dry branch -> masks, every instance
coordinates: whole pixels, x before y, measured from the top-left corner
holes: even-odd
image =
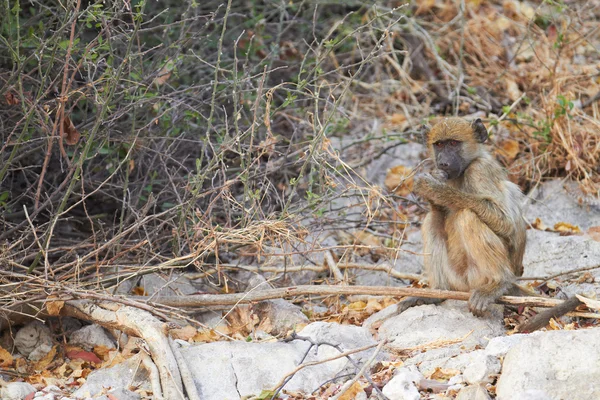
[[[158,369],[163,396],[167,399],[177,399],[182,398],[182,380],[176,359],[172,351],[167,338],[165,324],[146,311],[131,307],[109,302],[102,302],[96,303],[85,300],[72,300],[66,302],[60,311],[60,315],[73,317],[97,323],[102,326],[117,329],[131,335],[143,338],[147,344],[153,361]]]
[[[165,296],[153,299],[151,303],[177,307],[198,307],[220,305],[233,305],[273,299],[310,295],[365,295],[401,297],[408,296],[430,298],[462,300],[467,301],[471,294],[463,292],[429,289],[422,289],[402,287],[358,286],[303,285],[292,287],[258,290],[244,293],[226,294],[209,294],[189,295],[184,297],[174,296]],[[497,302],[501,304],[514,305],[523,305],[539,307],[551,307],[562,304],[563,300],[539,297],[502,296]],[[131,298],[141,302],[150,300],[150,297],[135,296]]]

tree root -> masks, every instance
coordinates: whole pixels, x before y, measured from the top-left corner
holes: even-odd
[[[181,373],[175,356],[169,342],[167,324],[163,323],[146,311],[123,305],[103,301],[96,303],[85,300],[73,300],[65,302],[58,315],[68,316],[85,320],[95,323],[107,328],[117,329],[126,333],[143,339],[148,348],[149,353],[158,371],[162,393],[155,394],[155,398],[176,399],[184,399]],[[149,367],[150,374],[152,378],[152,368]],[[143,364],[148,367],[147,361]]]

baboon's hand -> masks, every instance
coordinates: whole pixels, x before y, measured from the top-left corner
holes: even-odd
[[[495,303],[495,298],[488,293],[486,293],[480,290],[474,290],[471,295],[468,303],[469,309],[474,315],[479,317],[483,316],[488,309],[491,304]]]
[[[431,200],[432,195],[437,192],[440,187],[444,185],[443,181],[442,181],[433,175],[429,173],[418,174],[414,179],[413,184],[413,191],[417,194],[427,199]]]
[[[448,180],[448,173],[440,169],[435,169],[431,172],[431,176],[436,179],[440,182],[444,182]]]

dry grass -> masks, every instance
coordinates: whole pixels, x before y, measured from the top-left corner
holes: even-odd
[[[1,299],[6,308],[27,298],[65,289],[113,291],[117,282],[160,271],[166,274],[239,261],[260,262],[266,255],[291,256],[323,250],[318,238],[329,233],[350,232],[350,241],[332,249],[338,259],[353,260],[353,252],[394,259],[408,223],[418,220],[418,207],[404,198],[393,196],[363,179],[370,160],[413,139],[421,123],[440,115],[482,116],[488,123],[498,154],[525,191],[544,178],[562,176],[578,182],[586,195],[595,200],[599,192],[599,108],[597,2],[540,2],[438,1],[402,5],[384,0],[373,6],[260,1],[221,3],[212,0],[193,7],[169,1],[126,9],[129,3],[70,5],[32,3],[32,8],[18,12],[5,8],[0,49],[1,136],[0,196],[3,282],[19,287]],[[218,276],[215,292],[227,283]],[[54,282],[43,290],[43,280]]]

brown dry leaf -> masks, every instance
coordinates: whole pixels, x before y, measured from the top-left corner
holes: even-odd
[[[388,119],[388,123],[393,126],[399,130],[403,130],[408,127],[409,123],[405,115],[400,113],[393,113]]]
[[[142,296],[148,296],[148,294],[142,286],[137,286],[132,289],[132,293],[133,295]]]
[[[594,227],[590,227],[587,232],[593,240],[598,241],[600,242],[600,226],[592,226]]]
[[[419,5],[417,9],[414,14],[415,15],[420,15],[425,14],[431,11],[431,9],[435,6],[436,2],[436,0],[423,0],[419,2]]]
[[[562,328],[561,324],[556,320],[553,317],[549,322],[548,327],[547,325],[546,329],[551,330],[561,330]]]
[[[198,333],[197,329],[189,325],[186,326],[182,328],[174,329],[170,330],[170,334],[174,339],[178,339],[182,340],[187,341],[191,339]]]
[[[221,336],[216,332],[212,329],[205,329],[201,330],[198,330],[197,334],[192,338],[192,341],[198,343],[205,343],[214,342],[220,340]]]
[[[12,92],[6,92],[4,96],[5,96],[5,99],[8,105],[16,105],[20,104],[20,100],[17,95]]]
[[[105,361],[110,357],[111,357],[113,352],[115,351],[114,347],[108,347],[104,345],[96,345],[98,346],[94,346],[93,351],[96,355]]]
[[[363,390],[366,386],[364,386],[361,382],[357,381],[356,381],[347,389],[345,393],[338,397],[339,400],[352,400],[356,398]]]
[[[498,144],[497,150],[498,154],[505,158],[508,161],[513,161],[518,154],[520,149],[519,146],[519,142],[515,140],[511,139],[502,139]]]
[[[348,309],[358,311],[362,311],[366,309],[367,305],[368,304],[362,301],[357,301],[349,304],[347,305]]]
[[[11,366],[12,366],[14,360],[10,352],[9,352],[5,349],[2,347],[0,347],[0,367],[3,368],[7,368]]]
[[[535,220],[531,225],[533,228],[539,230],[544,231],[548,230],[548,227],[544,224],[540,218],[536,218]]]
[[[505,86],[506,92],[510,100],[514,102],[515,101],[519,99],[522,94],[516,82],[512,80],[507,78],[506,80],[505,78]]]
[[[447,381],[451,378],[461,373],[459,372],[461,371],[454,369],[443,369],[438,367],[430,374],[431,375],[427,378],[439,381]]]
[[[388,171],[385,179],[384,184],[389,191],[392,191],[396,194],[400,196],[406,196],[411,193],[413,188],[413,184],[412,169],[401,165],[399,165],[392,168]]]
[[[366,246],[373,247],[372,249],[368,248],[360,248],[356,250],[357,253],[362,255],[367,254],[372,251],[378,251],[380,247],[382,252],[384,251],[382,242],[381,242],[380,238],[368,232],[362,231],[352,233],[357,245],[358,244]]]
[[[548,26],[546,34],[548,39],[549,43],[553,44],[557,41],[558,35],[557,29],[555,25],[551,24],[553,25]]]
[[[559,222],[554,225],[554,231],[562,233],[572,234],[581,233],[581,229],[578,226],[574,225],[564,222]]]
[[[33,364],[33,369],[36,371],[45,371],[47,368],[52,362],[57,353],[57,345],[55,345],[51,349],[46,356],[45,356],[40,360]]]
[[[273,136],[269,136],[262,141],[260,142],[258,147],[263,150],[266,154],[270,155],[274,153],[276,143],[278,142],[277,138]]]
[[[83,350],[71,350],[66,352],[66,356],[71,359],[77,359],[86,361],[90,363],[99,364],[103,361],[97,356],[97,355],[92,352]]]
[[[46,303],[46,308],[50,316],[58,316],[63,307],[65,302],[63,301],[50,301]]]
[[[171,76],[174,65],[172,61],[169,61],[161,68],[153,82],[155,85],[160,86],[166,83]]]
[[[64,138],[67,145],[74,145],[78,143],[80,139],[81,135],[67,115],[64,115],[63,122],[64,134]]]
[[[576,297],[582,302],[590,309],[599,310],[600,312],[600,300],[596,300],[587,298],[576,294]]]

